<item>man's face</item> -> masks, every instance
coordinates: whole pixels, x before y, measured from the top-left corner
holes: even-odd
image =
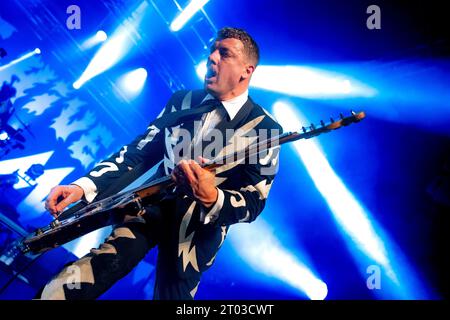
[[[231,38],[221,40],[217,40],[212,47],[208,59],[204,85],[206,90],[218,99],[225,100],[230,99],[242,93],[247,89],[250,75],[254,68],[249,71],[249,67],[244,50],[243,44],[240,40]]]

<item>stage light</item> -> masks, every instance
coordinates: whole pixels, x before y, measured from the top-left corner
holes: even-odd
[[[33,180],[35,180],[44,174],[45,169],[43,165],[41,164],[34,164],[30,166],[30,168],[24,173],[27,175]]]
[[[1,131],[0,134],[0,141],[6,141],[9,137],[7,132],[3,131]]]
[[[389,238],[371,215],[350,191],[339,176],[335,172],[326,158],[317,140],[310,139],[297,141],[291,144],[302,161],[317,188],[326,202],[337,224],[341,229],[346,238],[349,247],[354,253],[355,260],[360,264],[366,278],[366,268],[370,265],[379,266],[387,277],[383,278],[384,291],[379,290],[379,294],[391,296],[402,299],[409,299],[423,297],[424,292],[420,284],[409,268],[401,252]],[[277,101],[273,106],[273,114],[286,131],[298,131],[302,124],[312,123],[303,117],[290,103],[283,101]]]
[[[131,98],[137,96],[142,90],[145,83],[147,76],[147,70],[143,68],[139,68],[134,70],[127,73],[120,78],[118,82],[118,85],[122,92],[127,98]]]
[[[312,300],[321,300],[325,299],[328,293],[327,285],[312,272],[310,268],[295,255],[281,245],[280,241],[274,236],[273,232],[266,221],[263,218],[259,218],[251,224],[238,224],[234,226],[233,233],[230,233],[228,237],[235,251],[256,271],[285,282],[294,288],[300,291]]]
[[[316,68],[295,66],[269,66],[261,65],[257,67],[250,83],[250,87],[277,92],[297,97],[318,99],[333,98],[370,97],[376,94],[375,90],[347,76]],[[203,80],[207,70],[206,63],[206,59],[196,66],[196,72],[198,77]]]
[[[34,55],[41,54],[41,50],[38,48],[37,48],[32,51],[28,53],[27,53],[20,57],[12,61],[5,65],[1,66],[0,67],[0,71],[2,71],[20,62],[29,58],[33,57]]]
[[[209,2],[209,0],[191,0],[191,1],[186,7],[173,21],[170,25],[170,30],[174,32],[176,32],[182,29],[185,24],[192,18],[194,14],[202,8],[205,4]]]
[[[206,74],[207,70],[207,61],[205,60],[201,62],[196,66],[196,72],[198,77],[203,80]]]
[[[107,40],[107,35],[103,30],[99,30],[96,34],[96,38],[99,42],[103,42],[103,41]]]
[[[272,66],[262,65],[257,68],[252,80],[252,86],[256,88],[267,90],[304,98],[338,98],[361,97],[370,97],[376,94],[375,90],[346,75],[335,73],[330,71],[317,68],[301,66]]]
[[[73,86],[73,88],[78,90],[81,86],[81,81],[75,81],[72,86]]]
[[[361,249],[377,262],[386,267],[390,268],[383,242],[377,235],[364,209],[347,188],[343,182],[336,174],[323,153],[317,142],[313,140],[301,140],[292,144],[295,150],[305,165],[316,186],[328,204],[336,220],[343,228],[348,233]],[[295,112],[292,106],[284,102],[278,101],[273,106],[273,114],[285,130],[290,130],[297,131],[301,128],[302,124],[311,123],[306,119],[302,119],[298,112]]]
[[[81,44],[81,48],[84,50],[85,50],[89,49],[102,42],[106,41],[108,37],[106,33],[103,30],[99,30],[95,35],[91,36]]]
[[[104,43],[90,62],[87,67],[78,80],[73,83],[73,87],[77,89],[81,88],[87,81],[111,68],[122,59],[123,59],[137,41],[138,34],[137,29],[149,4],[144,0],[135,11],[131,14],[131,18],[125,20]]]

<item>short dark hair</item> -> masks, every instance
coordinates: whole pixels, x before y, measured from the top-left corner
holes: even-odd
[[[242,29],[229,27],[224,27],[217,32],[216,40],[221,40],[231,38],[238,39],[243,43],[244,47],[245,53],[248,59],[255,63],[255,67],[259,62],[259,48],[257,44],[253,38],[246,31]]]

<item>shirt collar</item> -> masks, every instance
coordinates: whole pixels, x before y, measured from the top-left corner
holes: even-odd
[[[240,95],[228,100],[222,101],[221,102],[227,112],[231,122],[245,103],[247,102],[248,98],[248,90],[245,91],[245,92]],[[210,94],[208,94],[203,100],[202,102],[215,98]]]

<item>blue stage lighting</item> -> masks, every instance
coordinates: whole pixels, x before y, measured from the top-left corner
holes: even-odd
[[[73,86],[73,88],[78,90],[81,86],[81,81],[78,81],[78,80],[74,82],[72,86]]]
[[[41,50],[39,48],[35,48],[34,50],[28,53],[27,53],[20,57],[12,61],[5,65],[1,66],[0,67],[0,71],[2,71],[22,61],[32,57],[35,55],[41,54]]]
[[[108,37],[106,33],[102,30],[99,30],[96,34],[90,37],[86,40],[85,40],[81,46],[81,48],[85,50],[89,49],[102,42],[106,41]]]
[[[4,141],[8,139],[9,137],[7,133],[8,132],[2,131],[0,133],[0,141]]]
[[[173,21],[170,25],[170,30],[174,32],[176,32],[182,29],[185,24],[192,18],[194,14],[202,8],[205,4],[209,2],[209,0],[191,0],[191,1],[186,7]]]
[[[326,158],[317,140],[300,140],[291,144],[304,164],[315,185],[325,200],[336,222],[341,228],[346,237],[349,247],[354,253],[355,258],[362,266],[365,273],[368,266],[372,265],[379,266],[387,277],[383,279],[385,289],[380,294],[393,296],[400,299],[423,298],[421,286],[405,262],[400,250],[394,250],[395,246],[382,229],[372,217],[369,211],[364,208],[346,186],[339,176],[335,172]],[[283,127],[285,131],[298,131],[302,124],[311,122],[301,116],[290,103],[283,101],[277,101],[273,106],[273,114]]]
[[[107,35],[103,30],[99,30],[96,34],[96,38],[99,42],[103,42],[103,41],[107,40]]]
[[[261,65],[257,67],[250,83],[251,87],[285,94],[297,97],[321,99],[334,98],[371,97],[377,94],[377,91],[348,76],[316,68],[295,66],[269,66]],[[196,70],[197,76],[203,80],[207,70],[206,63],[206,59],[197,65]]]
[[[370,222],[364,209],[354,197],[334,171],[327,160],[317,142],[313,140],[301,140],[293,144],[294,148],[304,163],[316,186],[327,202],[337,221],[359,246],[364,251],[376,261],[385,266],[389,266],[389,262],[386,255],[386,250],[383,243],[377,235]],[[302,123],[311,123],[304,119],[287,103],[279,101],[273,105],[273,114],[283,127],[286,130],[298,131]]]
[[[148,2],[144,1],[139,6],[131,15],[132,18],[128,19],[118,27],[116,31],[105,42],[95,55],[87,67],[78,80],[76,80],[73,84],[74,89],[79,89],[85,82],[102,73],[112,67],[123,58],[129,52],[131,48],[136,42],[134,38],[137,33],[137,29],[142,20],[143,17],[148,6]]]
[[[127,73],[119,79],[119,87],[124,95],[128,98],[136,97],[141,91],[145,83],[147,76],[147,70],[143,68],[139,68],[134,70]]]
[[[283,247],[279,240],[275,237],[267,222],[264,219],[260,218],[250,225],[246,224],[238,224],[229,236],[230,242],[237,253],[255,270],[269,276],[284,282],[303,293],[310,299],[315,300],[321,300],[325,299],[328,293],[327,285],[314,274],[309,267],[290,251]]]
[[[311,67],[299,66],[270,66],[262,65],[257,68],[254,75],[251,83],[253,87],[304,98],[339,98],[362,97],[371,97],[377,94],[375,90],[346,75],[336,73],[326,70]]]
[[[208,61],[204,60],[203,61],[199,63],[196,67],[196,72],[198,77],[203,80],[206,74],[207,70],[207,62]]]

